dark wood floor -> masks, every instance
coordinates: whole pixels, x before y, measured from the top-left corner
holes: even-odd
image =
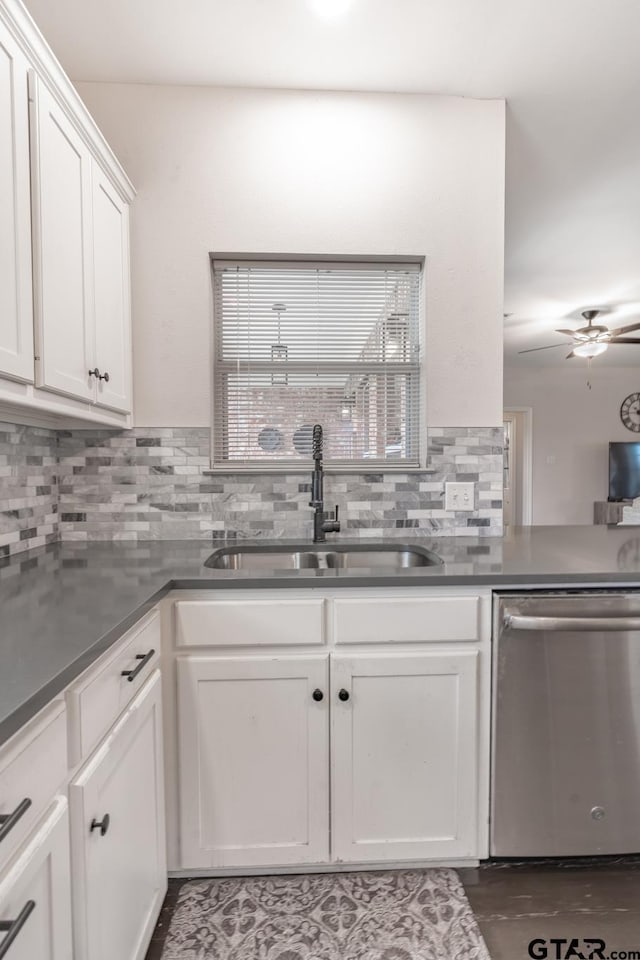
[[[164,942],[172,916],[176,906],[177,898],[183,880],[170,879],[168,885],[168,890],[145,960],[161,960],[162,953]]]
[[[547,948],[547,960],[566,955],[571,940],[583,941],[588,938],[605,941],[604,957],[609,957],[615,950],[619,953],[637,951],[640,959],[640,860],[629,861],[558,865],[554,864],[516,865],[493,864],[459,871],[468,897],[482,931],[492,960],[530,960],[529,945],[532,940],[564,939],[568,945],[538,944],[533,949],[541,959],[543,947]],[[145,960],[161,960],[163,944],[182,881],[170,879],[168,894]],[[588,960],[593,947],[581,942],[575,948]]]
[[[535,939],[548,941],[552,938],[567,940],[593,938],[605,941],[604,957],[608,957],[615,951],[637,951],[640,959],[640,862],[629,862],[576,865],[489,865],[473,870],[459,871],[492,960],[529,960],[529,942]],[[542,949],[546,945],[548,960],[555,960],[557,948],[564,951],[559,955],[565,957],[570,945],[537,944],[532,955],[543,957]],[[581,943],[575,948],[588,960],[593,947]]]

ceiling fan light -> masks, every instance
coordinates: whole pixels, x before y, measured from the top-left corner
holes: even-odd
[[[576,345],[573,350],[574,354],[581,357],[592,358],[600,355],[606,351],[608,347],[608,343],[604,342],[594,342],[592,341]]]

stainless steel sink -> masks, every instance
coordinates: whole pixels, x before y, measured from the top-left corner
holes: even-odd
[[[327,553],[327,566],[331,569],[403,569],[438,565],[443,562],[437,555],[423,548],[413,546],[377,545],[373,547],[368,545],[364,546],[336,547]]]
[[[213,553],[205,562],[205,566],[218,569],[244,571],[243,570],[267,572],[281,570],[317,569],[319,554],[312,551],[273,547],[246,547],[224,548]]]
[[[332,544],[320,547],[308,545],[238,546],[221,548],[213,553],[205,562],[205,566],[222,570],[268,572],[312,569],[346,571],[376,570],[397,571],[412,568],[438,565],[443,562],[437,555],[425,548],[404,544],[372,543],[368,544]]]

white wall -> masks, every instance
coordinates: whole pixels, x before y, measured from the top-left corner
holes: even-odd
[[[138,189],[132,226],[135,393],[136,424],[144,426],[205,426],[210,421],[210,366],[211,288],[208,255],[209,251],[426,256],[428,423],[435,426],[492,426],[501,423],[504,178],[504,102],[427,96],[352,94],[79,83],[79,91]]]
[[[593,501],[608,499],[608,441],[632,441],[640,438],[622,425],[619,415],[620,404],[627,395],[640,390],[640,377],[637,368],[598,367],[596,359],[589,372],[585,363],[567,363],[561,368],[539,368],[535,370],[505,370],[504,406],[530,406],[533,411],[533,524],[591,524],[593,520]],[[591,384],[591,391],[587,386],[587,379]]]

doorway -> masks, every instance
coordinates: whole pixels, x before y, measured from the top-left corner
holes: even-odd
[[[532,514],[532,409],[525,407],[513,407],[504,410],[503,416],[504,436],[503,480],[503,523],[505,529],[515,526],[531,525],[533,521]]]

